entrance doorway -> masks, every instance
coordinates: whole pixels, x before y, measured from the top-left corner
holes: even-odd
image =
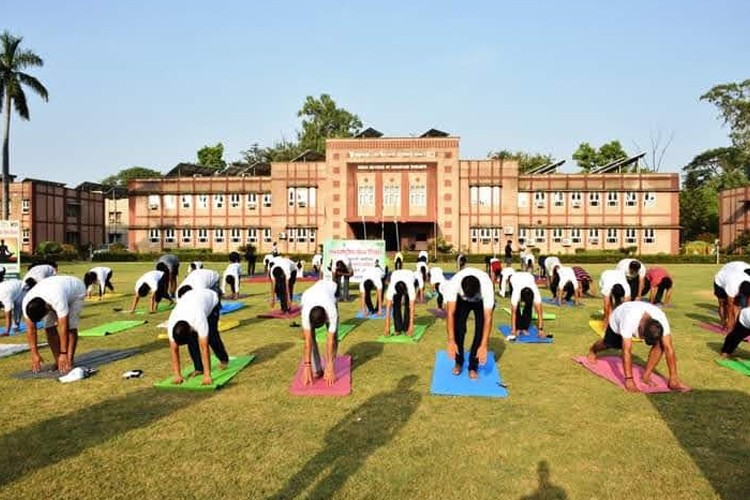
[[[394,252],[400,250],[407,250],[411,251],[428,250],[428,241],[434,237],[435,224],[419,222],[420,223],[387,221],[385,222],[350,223],[350,227],[355,239],[384,239],[387,252]]]

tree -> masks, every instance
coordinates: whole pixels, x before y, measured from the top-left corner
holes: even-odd
[[[101,184],[112,186],[127,187],[128,183],[132,179],[155,178],[159,178],[163,175],[159,171],[143,167],[133,166],[135,167],[126,168],[121,170],[117,173],[102,179]]]
[[[699,188],[709,184],[720,190],[744,185],[750,175],[750,154],[738,147],[721,147],[704,151],[696,156],[690,163],[683,167],[683,172],[685,173],[684,188],[689,190]]]
[[[588,172],[594,169],[608,164],[616,160],[629,157],[618,140],[614,140],[602,145],[598,150],[587,142],[581,143],[572,156],[579,166],[584,172]]]
[[[261,147],[259,143],[256,142],[251,145],[249,149],[241,151],[240,154],[242,157],[242,161],[250,165],[257,163],[266,163],[270,161],[269,149]]]
[[[2,202],[2,220],[8,220],[10,193],[9,143],[10,131],[11,104],[13,104],[18,115],[25,120],[30,120],[30,115],[24,87],[28,87],[45,101],[48,101],[48,91],[36,78],[23,71],[27,68],[43,66],[43,59],[30,50],[21,48],[22,37],[15,37],[5,30],[0,37],[0,110],[4,111],[5,124],[3,138],[2,161],[2,181],[3,185]]]
[[[683,189],[680,193],[679,199],[680,211],[680,224],[683,229],[681,233],[683,241],[691,241],[696,239],[700,235],[707,233],[715,237],[718,233],[719,227],[718,202],[718,195],[716,189],[710,185],[695,189]]]
[[[750,151],[750,79],[737,83],[729,83],[717,85],[701,96],[700,100],[709,102],[715,105],[720,111],[724,124],[730,127],[730,138],[735,146]]]
[[[514,152],[507,150],[502,150],[500,151],[488,153],[488,158],[503,160],[514,160],[519,162],[519,173],[523,173],[538,167],[552,163],[553,159],[551,155],[547,154],[533,153],[529,153],[521,151]]]
[[[664,157],[674,138],[674,130],[670,133],[668,138],[664,138],[660,129],[655,135],[652,130],[650,134],[650,150],[643,160],[646,169],[652,172],[658,172],[661,168]],[[634,141],[637,150],[642,151],[644,150]]]
[[[352,137],[360,131],[362,123],[358,116],[342,108],[338,108],[332,98],[327,94],[321,94],[318,100],[309,95],[296,115],[302,118],[302,130],[298,135],[298,139],[301,150],[313,150],[325,155],[325,139],[330,138],[339,138]]]
[[[216,169],[222,169],[226,166],[226,162],[223,159],[224,148],[223,143],[219,142],[214,146],[205,146],[197,151],[198,164],[204,166]]]

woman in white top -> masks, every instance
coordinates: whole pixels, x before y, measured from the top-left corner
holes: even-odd
[[[200,268],[189,273],[177,289],[177,299],[181,298],[187,292],[194,289],[210,289],[214,291],[218,294],[222,292],[219,287],[220,276],[215,270]]]
[[[130,313],[134,313],[140,298],[146,297],[151,292],[151,298],[149,306],[149,310],[152,314],[156,312],[158,303],[163,299],[168,299],[173,305],[174,301],[170,297],[168,293],[169,280],[169,274],[159,270],[153,270],[145,273],[138,279],[135,285],[135,294]]]
[[[281,311],[287,314],[290,310],[293,302],[293,289],[296,278],[296,266],[292,260],[282,257],[275,257],[269,265],[271,281],[271,288],[272,292],[271,303],[271,307],[274,308],[276,297],[280,301]]]
[[[377,267],[368,267],[363,272],[359,286],[360,296],[360,306],[363,317],[371,315],[381,315],[383,308],[382,292],[383,288],[383,270]],[[374,306],[371,295],[374,288],[376,295],[376,300],[377,308]]]
[[[92,290],[94,285],[97,285],[99,301],[104,294],[106,289],[108,289],[112,292],[114,292],[114,288],[111,282],[113,272],[111,268],[100,266],[90,269],[84,276],[84,283],[87,288],[87,293],[88,297],[92,296]]]
[[[323,376],[328,385],[333,385],[336,380],[334,365],[333,361],[336,356],[338,344],[337,332],[338,328],[338,314],[336,296],[337,285],[332,281],[322,280],[317,282],[303,293],[301,300],[302,310],[301,314],[303,333],[305,344],[303,358],[304,369],[302,373],[302,385],[310,385],[314,379]],[[326,344],[327,364],[323,370],[318,348],[315,331],[323,326],[327,326],[327,339]]]
[[[607,324],[612,310],[616,308],[624,302],[630,301],[629,286],[625,273],[618,269],[611,269],[603,272],[600,278],[599,287],[603,300],[603,307],[604,323]]]
[[[547,337],[543,327],[543,315],[541,295],[533,274],[526,272],[515,272],[509,278],[509,282],[511,290],[510,304],[511,306],[511,335],[507,338],[512,341],[516,340],[517,336],[527,334],[533,318],[532,313],[534,309],[537,315],[538,337]]]
[[[391,273],[389,283],[385,294],[386,310],[384,330],[383,336],[390,336],[391,318],[391,311],[393,315],[393,322],[394,332],[398,335],[404,333],[408,336],[412,336],[414,332],[414,319],[416,294],[414,284],[414,272],[409,270],[400,269],[395,270]]]
[[[229,287],[231,291],[231,299],[236,299],[239,294],[240,286],[240,278],[242,266],[239,262],[232,262],[227,267],[224,272],[223,276],[222,293],[226,295],[226,288]]]
[[[0,282],[0,307],[4,308],[5,316],[5,335],[9,335],[14,324],[17,332],[20,327],[20,323],[23,315],[22,308],[22,302],[25,295],[28,290],[23,281],[13,279]]]
[[[443,310],[444,297],[441,288],[446,281],[443,271],[440,267],[434,266],[429,269],[429,280],[434,292],[437,293],[437,303],[438,309]]]
[[[555,298],[558,305],[562,305],[563,301],[567,302],[574,300],[576,305],[580,305],[581,295],[581,288],[576,278],[574,270],[571,267],[561,266],[556,267],[557,292]]]
[[[51,264],[41,263],[39,264],[31,265],[23,279],[28,289],[33,288],[36,284],[42,280],[57,274],[57,265],[54,263]]]

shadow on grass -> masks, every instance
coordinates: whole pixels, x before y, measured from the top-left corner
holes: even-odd
[[[165,417],[174,412],[204,399],[210,395],[196,394],[169,393],[145,388],[120,397],[103,401],[71,413],[54,417],[10,432],[0,436],[0,449],[2,453],[3,465],[0,469],[0,486],[11,483],[25,475],[77,455],[89,448],[96,446],[135,429],[141,428]]]
[[[307,488],[315,483],[315,487],[304,497],[309,498],[331,498],[342,487],[349,477],[356,473],[372,453],[392,440],[415,412],[421,402],[422,394],[411,389],[419,378],[414,375],[407,375],[401,379],[393,390],[375,395],[350,412],[328,431],[324,440],[324,447],[287,481],[283,488],[269,498],[280,499],[299,498]]]
[[[689,313],[685,313],[685,316],[694,320],[698,322],[713,324],[718,323],[718,316],[710,316],[703,314],[693,313],[687,312]]]
[[[687,452],[720,497],[730,499],[750,498],[750,477],[747,466],[750,455],[750,443],[747,422],[747,417],[750,413],[750,396],[742,391],[696,390],[686,394],[664,395],[652,395],[648,396],[652,404],[659,412],[684,450]]]
[[[247,318],[240,320],[240,327],[255,326],[259,323],[265,322],[270,320],[267,318],[263,318],[253,317],[251,318]]]
[[[491,336],[488,343],[488,351],[495,353],[495,359],[498,364],[505,351],[507,342],[499,337],[495,336]]]
[[[537,475],[538,473],[538,487],[536,491],[529,495],[525,495],[521,497],[521,500],[565,500],[569,497],[564,489],[551,483],[550,478],[550,469],[547,460],[543,460],[538,463]]]
[[[738,358],[745,359],[750,359],[750,345],[749,343],[742,341],[732,355]],[[707,342],[708,348],[714,351],[718,355],[720,354],[723,346],[723,342]]]
[[[384,344],[380,342],[366,341],[352,345],[347,351],[346,354],[351,356],[352,360],[352,371],[354,371],[366,363],[382,354],[384,348]]]
[[[715,303],[712,304],[708,303],[695,303],[694,306],[700,308],[713,312],[718,314],[718,305]]]
[[[295,345],[293,342],[280,342],[266,345],[252,352],[256,357],[255,365],[262,364],[271,360],[277,356]]]

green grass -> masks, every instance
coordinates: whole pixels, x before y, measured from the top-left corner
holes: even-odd
[[[426,312],[434,303],[418,305],[417,321],[434,322],[418,345],[402,346],[377,343],[383,322],[353,320],[359,301],[341,304],[341,320],[359,324],[342,342],[340,350],[353,356],[353,395],[345,398],[298,398],[287,393],[301,356],[300,329],[291,327],[292,320],[258,320],[256,314],[267,309],[267,284],[243,285],[249,307],[231,314],[242,326],[221,334],[231,356],[254,354],[257,359],[221,390],[209,394],[157,391],[151,384],[170,375],[169,352],[155,325],[169,317],[167,312],[137,317],[149,323],[113,336],[80,339],[79,353],[98,348],[140,347],[143,354],[105,366],[91,379],[66,386],[53,380],[16,381],[9,375],[29,367],[28,353],[0,360],[0,394],[3,422],[0,440],[0,498],[415,498],[676,498],[750,498],[750,378],[715,364],[721,337],[693,326],[693,322],[714,318],[711,284],[716,267],[707,265],[673,265],[676,308],[666,311],[673,328],[682,379],[695,390],[688,394],[645,395],[627,393],[572,363],[570,357],[585,353],[596,337],[588,326],[588,318],[602,306],[600,300],[585,299],[585,307],[557,309],[558,319],[545,325],[555,336],[555,344],[534,347],[506,344],[494,327],[491,344],[511,397],[504,399],[431,397],[429,387],[435,350],[446,348],[444,323]],[[113,264],[115,288],[126,297],[84,306],[82,329],[129,316],[113,313],[113,307],[129,307],[135,279],[150,266],[144,263]],[[62,264],[60,272],[81,276],[87,266]],[[138,368],[146,372],[142,379],[122,380],[121,373]],[[508,322],[508,316],[496,308],[495,325]],[[646,345],[635,346],[637,358],[646,359]],[[586,265],[596,278],[605,265]],[[750,358],[750,350],[744,342],[737,354]],[[19,342],[18,336],[0,342]],[[219,271],[220,263],[206,263]]]

